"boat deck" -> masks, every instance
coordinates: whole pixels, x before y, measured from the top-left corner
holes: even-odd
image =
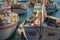
[[[19,24],[21,24],[25,19],[26,21],[26,14],[22,14],[20,15],[19,16],[19,21],[18,25],[16,29],[18,28]],[[16,30],[15,31],[8,39],[5,40],[15,40]]]

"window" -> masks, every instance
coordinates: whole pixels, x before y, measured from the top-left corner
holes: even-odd
[[[47,25],[52,26],[56,26],[56,20],[48,17],[47,16],[44,20],[45,23],[47,23]]]

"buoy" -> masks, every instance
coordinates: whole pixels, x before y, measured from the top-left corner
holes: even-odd
[[[36,21],[35,23],[34,21],[33,26],[36,27],[37,25]]]

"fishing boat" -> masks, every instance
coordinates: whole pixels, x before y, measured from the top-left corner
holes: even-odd
[[[20,25],[17,31],[17,32],[20,36],[20,30],[19,30],[21,27],[23,34],[27,40],[39,40],[40,34],[39,30],[40,30],[39,26],[40,28],[40,18],[41,20],[40,16],[42,16],[41,13],[47,13],[45,11],[47,10],[43,8],[45,8],[45,5],[41,6],[43,5],[37,5],[36,9],[38,10],[35,10],[35,12],[33,8],[33,10],[36,14],[36,15],[30,17],[29,19],[25,21],[21,24]],[[37,8],[38,8],[39,9],[37,9]],[[34,13],[33,12],[33,14],[34,14]]]
[[[59,29],[60,30],[59,26],[60,28],[60,23],[59,25],[60,21],[60,15],[59,17],[60,13],[59,11],[56,12],[52,13],[52,15],[46,15],[44,18],[44,22],[42,24],[43,29],[42,27],[43,32],[42,30],[42,36],[41,40],[59,40],[60,38],[59,34],[60,35]],[[44,14],[44,11],[43,12]]]
[[[56,13],[54,18],[54,16],[45,16],[44,21],[42,24],[42,27],[41,26],[39,23],[40,26],[39,26],[35,24],[37,23],[34,23],[34,26],[30,25],[34,22],[30,23],[29,20],[24,22],[24,23],[19,26],[22,28],[22,32],[25,34],[23,34],[27,40],[39,40],[39,38],[40,36],[38,35],[42,34],[42,36],[40,40],[56,40],[60,39],[60,35],[59,37],[60,33],[60,23],[59,25],[60,21],[60,18],[56,16],[58,14],[59,16],[60,13]],[[18,28],[18,32],[20,36],[20,30]],[[40,30],[40,27],[43,29]],[[42,32],[39,33],[39,30]],[[33,18],[33,17],[32,16],[32,18]]]
[[[0,40],[4,40],[11,36],[11,35],[16,29],[16,27],[18,23],[19,19],[18,14],[15,13],[10,11],[11,10],[11,6],[9,4],[8,0],[6,0],[6,6],[0,7]]]
[[[13,10],[11,11],[19,14],[23,14],[26,13],[26,9],[23,7],[19,5],[13,5],[11,9]]]
[[[21,32],[20,34],[20,27],[22,30],[23,34],[26,39],[27,40],[39,40],[39,32],[40,28],[39,30],[40,22],[40,17],[41,11],[37,11],[36,16],[35,14],[36,18],[33,16],[32,16],[27,20],[22,23],[19,27],[17,31],[17,32],[20,36]],[[35,21],[35,19],[36,19],[36,20]],[[23,39],[23,38],[22,37],[22,39]]]
[[[49,2],[46,4],[46,8],[48,15],[49,13],[50,12],[56,12],[57,8],[56,9],[56,4],[52,1],[51,0],[46,2]]]
[[[13,12],[9,12],[7,16],[6,17],[7,12],[6,15],[3,11],[1,12],[0,10],[0,40],[4,40],[8,38],[9,36],[10,38],[10,36],[14,31],[15,30],[18,23],[18,21],[19,19],[17,14]]]
[[[60,18],[59,18],[60,16],[59,15],[60,15],[60,12],[59,11],[54,13],[55,14],[55,16],[52,16],[51,15],[49,16],[49,15],[47,15],[47,12],[45,7],[46,7],[45,4],[43,3],[43,6],[42,6],[42,12],[40,13],[40,17],[42,17],[42,18],[40,18],[40,20],[39,20],[39,17],[37,19],[41,22],[39,25],[39,26],[37,24],[36,21],[34,22],[34,20],[31,22],[31,19],[34,19],[34,17],[31,18],[24,22],[19,27],[21,27],[23,31],[24,34],[23,34],[27,40],[60,40],[60,36],[59,35],[60,35],[60,28],[59,27],[60,27],[60,24],[59,23],[60,23]],[[41,22],[43,18],[43,22]],[[39,13],[37,13],[38,15]],[[20,30],[18,32],[19,33]],[[57,14],[59,14],[57,15]],[[41,24],[41,23],[43,23]],[[42,35],[40,36],[40,35]],[[58,12],[59,12],[59,13]],[[53,14],[53,13],[52,13]],[[42,16],[43,15],[43,16]],[[58,17],[59,16],[59,17]],[[33,25],[32,25],[33,24]],[[41,37],[42,36],[42,37]]]
[[[40,40],[59,40],[60,39],[60,35],[59,37],[60,33],[60,23],[59,25],[60,21],[60,18],[57,18],[52,16],[48,16],[46,17],[45,17],[43,25],[43,30],[42,39]]]
[[[27,3],[27,1],[16,0],[15,4],[11,6],[13,7],[11,8],[13,12],[20,14],[22,14],[26,13]],[[17,3],[16,4],[16,2],[17,2]]]

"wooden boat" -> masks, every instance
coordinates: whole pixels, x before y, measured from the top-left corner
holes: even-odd
[[[20,0],[14,0],[18,2],[11,6],[13,7],[11,8],[13,12],[20,14],[22,14],[26,13],[26,7],[27,9],[26,5],[27,7],[27,3],[23,3],[28,1]]]
[[[43,9],[42,9],[42,15],[44,15],[44,22],[42,23],[42,26],[39,24],[39,26],[38,25],[36,25],[36,23],[34,23],[35,26],[32,25],[32,23],[29,22],[29,21],[26,21],[21,24],[19,27],[21,27],[25,37],[27,40],[59,40],[60,39],[60,36],[59,35],[60,35],[60,28],[57,28],[60,27],[60,26],[56,27],[57,26],[56,21],[57,23],[60,23],[60,18],[52,17],[52,16],[44,15],[45,13],[48,13],[46,12],[46,9],[44,9],[45,7],[44,7],[44,4],[43,7],[42,7]],[[49,17],[45,19],[45,17]],[[42,29],[40,30],[40,28]],[[19,33],[20,30],[18,32]],[[37,13],[37,14],[39,14]],[[40,36],[40,35],[42,35]],[[59,14],[60,14],[60,13]],[[41,16],[41,15],[40,16]],[[58,15],[57,15],[58,16]],[[33,17],[32,18],[33,18]],[[43,17],[42,17],[43,18]],[[40,19],[41,19],[41,18]],[[29,19],[28,19],[29,20]],[[31,20],[30,20],[31,21]],[[42,37],[41,36],[42,36]],[[41,37],[41,38],[40,38]]]
[[[53,1],[52,3],[51,0],[50,0],[48,4],[46,6],[47,13],[52,12],[53,12],[53,13],[57,10],[56,5]]]
[[[11,11],[19,14],[23,14],[26,13],[26,8],[22,7],[24,6],[17,5],[13,5],[11,9],[13,10]]]
[[[15,30],[18,23],[18,21],[19,19],[17,14],[12,12],[8,12],[10,13],[8,15],[10,16],[5,16],[5,15],[2,11],[2,14],[0,11],[0,40],[4,40],[8,38],[9,36],[10,38],[10,36],[14,31]],[[6,14],[7,14],[7,13],[6,12]]]

